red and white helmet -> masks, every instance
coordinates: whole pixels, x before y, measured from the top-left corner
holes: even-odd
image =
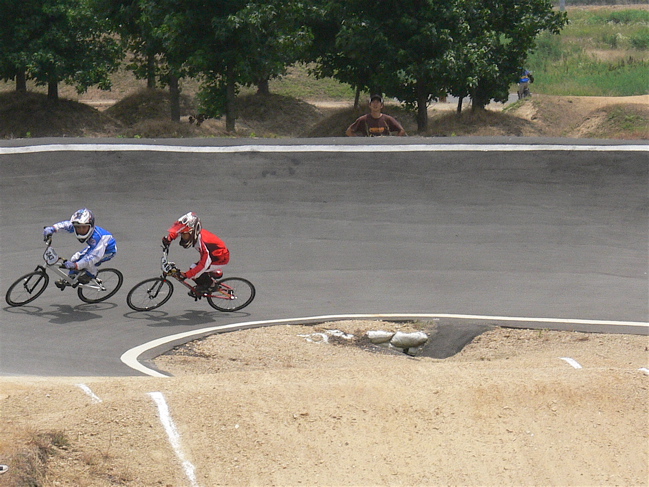
[[[190,233],[190,239],[186,241],[180,240],[179,244],[185,248],[189,248],[195,245],[200,235],[202,228],[201,222],[195,212],[189,212],[178,219],[168,231],[169,235],[173,238],[182,233]]]

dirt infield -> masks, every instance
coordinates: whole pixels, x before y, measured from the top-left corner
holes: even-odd
[[[174,378],[1,378],[0,407],[3,416],[0,450],[0,462],[11,467],[0,479],[0,485],[149,486],[276,485],[280,486],[567,485],[647,485],[649,377],[647,337],[496,328],[481,335],[455,356],[441,360],[394,353],[376,353],[344,340],[324,342],[320,334],[336,328],[359,337],[367,330],[408,330],[408,325],[371,322],[341,322],[314,326],[277,326],[216,335],[182,347],[155,360],[158,367],[174,374]]]

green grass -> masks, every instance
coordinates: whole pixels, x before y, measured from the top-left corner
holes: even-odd
[[[649,93],[649,11],[630,8],[623,10],[612,10],[602,9],[594,10],[572,9],[568,11],[570,23],[558,36],[543,34],[538,39],[536,51],[530,55],[528,66],[535,74],[534,92],[564,96],[568,95],[587,96],[622,96],[643,95]]]
[[[535,76],[534,92],[556,95],[601,96],[629,96],[647,94],[649,75],[649,62],[636,59],[632,57],[604,63],[583,54],[564,58],[552,64],[547,64],[544,70]]]
[[[649,94],[649,11],[635,8],[629,4],[628,9],[620,10],[596,9],[568,9],[570,24],[557,36],[543,34],[538,39],[536,51],[530,55],[528,66],[535,74],[534,92],[562,96],[626,96]],[[353,100],[355,90],[332,79],[318,80],[308,74],[307,66],[297,66],[290,69],[286,77],[270,82],[271,92],[304,100]],[[254,89],[246,89],[241,93],[252,93]]]
[[[353,100],[356,92],[349,85],[340,83],[332,78],[318,79],[309,75],[309,66],[301,65],[290,67],[286,76],[276,80],[271,80],[269,88],[272,93],[288,96],[303,100]],[[254,93],[253,88],[241,89],[241,94]]]

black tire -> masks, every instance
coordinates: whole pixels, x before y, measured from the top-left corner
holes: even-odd
[[[37,270],[29,273],[21,277],[11,285],[6,294],[6,302],[11,306],[21,306],[34,300],[40,296],[45,290],[49,283],[49,275],[44,271]]]
[[[127,303],[130,308],[136,311],[148,311],[153,310],[163,305],[171,298],[174,289],[172,283],[164,278],[159,277],[145,280],[135,285],[129,292],[127,296]]]
[[[217,290],[208,295],[206,298],[211,307],[220,311],[227,312],[231,312],[241,310],[250,304],[254,299],[256,292],[255,288],[251,282],[245,279],[236,277],[231,277],[219,281]]]
[[[111,268],[106,268],[98,270],[97,277],[101,282],[102,288],[98,286],[92,281],[88,284],[83,285],[78,287],[78,297],[83,301],[87,303],[95,303],[105,301],[117,293],[123,284],[123,275],[119,270]]]

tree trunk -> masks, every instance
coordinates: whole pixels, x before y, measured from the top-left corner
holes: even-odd
[[[147,89],[156,89],[156,83],[155,54],[147,54]]]
[[[425,87],[422,83],[417,83],[417,117],[416,115],[418,129],[416,131],[420,134],[425,134],[428,129],[428,115],[427,111],[428,101],[428,93]]]
[[[169,84],[171,112],[171,121],[176,122],[180,122],[180,95],[179,80],[177,76],[173,74],[170,74],[169,79]]]
[[[480,111],[484,111],[486,106],[490,101],[484,90],[479,82],[474,91],[472,97],[472,104],[471,111],[473,112]]]
[[[359,108],[360,104],[360,94],[361,92],[360,87],[357,87],[356,89],[354,101],[354,108],[357,109]]]
[[[26,74],[24,69],[19,69],[17,73],[16,74],[16,92],[25,93],[26,93],[27,89],[26,78]]]
[[[50,80],[48,83],[48,91],[47,98],[50,100],[54,101],[58,101],[58,81],[56,80]]]
[[[225,108],[226,120],[226,131],[233,133],[235,132],[236,116],[236,101],[235,80],[233,70],[232,68],[228,67],[227,71],[226,90],[226,104]]]
[[[257,83],[257,94],[260,95],[270,95],[269,85],[269,81],[266,77],[266,79],[262,80]]]
[[[462,111],[463,97],[459,97],[458,100],[457,110],[456,110],[458,115],[461,114]]]

